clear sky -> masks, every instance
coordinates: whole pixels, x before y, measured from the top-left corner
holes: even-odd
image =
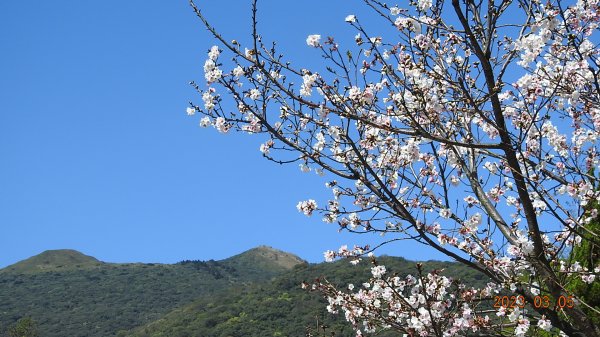
[[[322,252],[346,244],[368,244],[374,237],[339,234],[335,225],[322,223],[319,216],[307,218],[296,211],[296,202],[310,198],[324,202],[329,195],[324,178],[300,172],[297,166],[279,166],[262,158],[258,148],[263,139],[260,135],[221,135],[213,129],[200,129],[197,118],[186,117],[185,110],[190,100],[202,101],[188,84],[190,80],[203,81],[202,67],[208,50],[214,43],[185,0],[28,1],[9,0],[0,2],[0,268],[49,249],[72,248],[107,262],[175,262],[185,259],[221,259],[262,244],[294,253],[312,262],[322,262]],[[305,44],[306,35],[313,34],[354,36],[355,32],[343,21],[346,14],[359,14],[366,9],[359,1],[261,1],[259,14],[262,34],[269,40],[276,40],[292,61],[299,66],[308,68],[320,62],[319,55]],[[228,39],[247,40],[249,36],[250,0],[205,1],[197,3]],[[442,258],[415,244],[403,243],[381,252],[415,259]]]

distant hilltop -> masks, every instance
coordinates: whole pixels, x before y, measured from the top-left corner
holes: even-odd
[[[48,250],[29,258],[9,266],[1,270],[0,271],[16,273],[34,273],[48,271],[57,271],[79,269],[98,267],[103,264],[102,262],[93,257],[85,255],[75,250],[69,249],[62,249],[58,250]]]
[[[240,260],[240,263],[258,263],[261,261],[268,261],[285,269],[290,269],[296,265],[307,263],[306,261],[293,254],[282,251],[269,246],[263,245],[256,247],[242,253],[229,258],[226,260]]]

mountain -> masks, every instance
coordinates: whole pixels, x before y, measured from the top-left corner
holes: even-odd
[[[319,294],[301,289],[300,284],[304,281],[310,282],[317,278],[325,277],[332,283],[342,287],[349,283],[359,284],[369,277],[371,265],[366,261],[354,267],[346,261],[331,263],[310,264],[296,256],[270,247],[261,246],[220,261],[184,261],[174,264],[121,264],[105,263],[72,250],[49,251],[0,270],[0,334],[22,317],[30,317],[36,322],[42,337],[156,337],[161,336],[178,337],[191,336],[214,337],[305,336],[305,328],[318,322],[343,335],[351,335],[349,327],[342,317],[333,316],[325,311],[326,304]],[[444,269],[447,275],[465,280],[474,285],[485,283],[485,277],[459,264],[447,262],[427,261],[424,269]],[[396,257],[382,257],[378,260],[391,272],[403,275],[415,272],[415,262]]]
[[[102,263],[93,257],[85,255],[75,250],[65,249],[60,250],[47,250],[40,254],[14,264],[0,270],[0,272],[7,272],[23,274],[28,274],[40,272],[57,271],[61,271],[99,267]]]
[[[326,301],[318,294],[301,289],[302,281],[310,282],[319,277],[326,277],[328,281],[343,289],[348,283],[359,284],[370,277],[371,264],[365,261],[356,266],[352,266],[346,261],[338,261],[334,263],[308,264],[298,264],[291,270],[280,275],[268,282],[255,284],[247,287],[237,287],[197,299],[193,303],[177,308],[158,320],[139,327],[125,334],[126,337],[157,337],[161,336],[178,337],[198,336],[207,337],[249,337],[278,336],[301,337],[306,336],[306,329],[310,326],[314,327],[317,323],[329,327],[326,335],[345,336],[355,335],[342,315],[332,315],[326,311]],[[457,279],[468,281],[471,285],[482,286],[485,282],[485,277],[459,264],[447,262],[429,261],[425,263],[425,270],[443,269],[445,274]],[[416,272],[415,262],[395,257],[381,257],[378,261],[386,266],[388,272],[403,275]],[[376,334],[381,337],[397,336],[396,332],[389,331]]]
[[[72,250],[48,251],[0,270],[0,332],[22,317],[30,316],[38,323],[44,337],[103,337],[114,336],[120,331],[125,331],[157,319],[176,308],[190,303],[197,298],[225,289],[237,284],[244,285],[268,281],[274,276],[293,267],[293,261],[303,261],[297,257],[268,247],[260,247],[222,261],[184,261],[174,264],[122,264],[106,263]]]

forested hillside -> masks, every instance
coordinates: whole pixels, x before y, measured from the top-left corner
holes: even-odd
[[[303,261],[295,256],[266,247],[259,247],[222,261],[183,261],[173,265],[157,264],[115,264],[105,263],[71,250],[49,251],[8,267],[0,271],[0,334],[21,317],[30,317],[39,325],[40,337],[107,337],[157,319],[177,307],[188,304],[198,298],[235,285],[244,285],[266,281]],[[255,263],[243,263],[250,260]]]
[[[60,251],[46,252],[0,271],[0,333],[23,317],[31,317],[36,324],[40,337],[168,336],[172,337],[195,336],[304,336],[307,325],[314,327],[317,322],[329,326],[328,330],[347,335],[351,334],[348,324],[325,311],[325,302],[317,294],[301,289],[300,284],[323,276],[335,284],[358,283],[368,276],[370,268],[368,261],[352,267],[346,260],[333,263],[309,264],[293,255],[267,247],[260,247],[221,261],[183,261],[174,265],[154,264],[114,264],[104,263],[73,251]],[[482,276],[453,263],[432,261],[425,264],[427,269],[444,269],[447,274],[474,284],[486,281]],[[382,257],[381,261],[390,271],[403,275],[415,272],[414,263],[401,258]]]
[[[232,291],[223,291],[211,296],[203,297],[191,304],[175,310],[158,320],[135,330],[129,337],[153,337],[164,336],[175,337],[198,336],[208,337],[277,336],[305,336],[307,326],[314,328],[317,324],[327,326],[328,335],[333,332],[337,336],[350,336],[354,335],[348,323],[344,321],[343,315],[335,316],[326,312],[326,302],[316,294],[300,288],[303,281],[310,282],[318,277],[325,277],[331,282],[341,285],[349,283],[359,284],[369,276],[371,266],[367,260],[356,266],[352,266],[348,261],[339,261],[334,263],[308,264],[297,265],[294,269],[281,275],[272,281],[247,287],[236,288]],[[473,284],[482,284],[485,280],[481,275],[468,270],[457,264],[432,261],[425,263],[427,269],[444,269],[446,274]],[[401,258],[384,257],[379,260],[393,273],[404,275],[415,272],[415,263]],[[396,336],[394,332],[390,331],[377,336]]]

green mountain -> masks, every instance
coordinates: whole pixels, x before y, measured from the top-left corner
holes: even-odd
[[[185,261],[175,264],[119,264],[105,263],[72,250],[48,251],[0,270],[0,334],[21,317],[29,316],[37,322],[43,337],[88,337],[96,336],[100,337],[115,336],[119,331],[130,329],[157,319],[176,308],[190,303],[195,299],[238,284],[249,284],[268,281],[275,275],[291,268],[294,261],[302,262],[298,257],[266,247],[260,247],[222,261]]]
[[[344,260],[333,263],[309,264],[296,256],[270,247],[262,246],[220,261],[184,261],[174,264],[121,264],[105,263],[75,251],[66,250],[45,252],[39,255],[0,270],[0,335],[22,317],[31,317],[37,324],[41,337],[107,337],[111,336],[148,337],[167,336],[171,337],[304,336],[306,327],[317,323],[329,326],[329,330],[346,335],[351,335],[350,327],[342,319],[325,312],[325,301],[317,294],[301,289],[300,283],[325,277],[332,283],[343,286],[349,283],[358,284],[369,277],[371,265],[366,261],[354,267]],[[425,263],[426,269],[444,269],[446,274],[477,284],[485,283],[484,277],[460,265],[448,262],[429,261]],[[395,257],[383,257],[379,260],[392,272],[402,275],[415,272],[415,262]]]

